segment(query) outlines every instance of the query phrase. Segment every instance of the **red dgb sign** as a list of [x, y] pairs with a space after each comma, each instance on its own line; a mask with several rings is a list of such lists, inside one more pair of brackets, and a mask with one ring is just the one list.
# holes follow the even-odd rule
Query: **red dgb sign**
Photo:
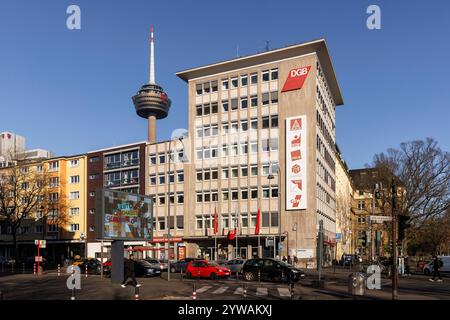
[[282, 92], [284, 92], [294, 90], [301, 89], [306, 79], [308, 74], [311, 67], [312, 66], [308, 66], [306, 67], [296, 68], [291, 70], [288, 75], [288, 77], [281, 91]]

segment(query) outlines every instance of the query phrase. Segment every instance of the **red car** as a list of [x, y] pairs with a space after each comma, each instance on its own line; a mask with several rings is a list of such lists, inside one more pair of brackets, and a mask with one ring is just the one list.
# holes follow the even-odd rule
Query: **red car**
[[221, 266], [214, 262], [209, 261], [205, 260], [192, 260], [188, 265], [186, 272], [186, 276], [189, 278], [195, 277], [215, 279], [220, 278], [225, 278], [229, 277], [231, 273], [230, 269]]

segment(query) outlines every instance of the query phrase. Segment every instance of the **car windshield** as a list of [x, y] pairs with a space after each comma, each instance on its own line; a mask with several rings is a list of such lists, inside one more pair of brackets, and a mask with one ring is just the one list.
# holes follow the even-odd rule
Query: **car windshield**
[[211, 266], [220, 266], [215, 262], [208, 262], [208, 265]]
[[147, 267], [151, 267], [151, 264], [148, 262], [144, 260], [139, 260], [141, 261], [137, 261], [142, 265]]

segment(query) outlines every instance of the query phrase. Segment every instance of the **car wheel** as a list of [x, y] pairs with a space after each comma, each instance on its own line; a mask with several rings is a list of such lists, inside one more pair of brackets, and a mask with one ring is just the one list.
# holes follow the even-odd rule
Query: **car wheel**
[[216, 280], [217, 278], [217, 277], [216, 273], [212, 273], [211, 272], [210, 277], [212, 280]]
[[424, 274], [428, 276], [432, 275], [431, 274], [430, 270], [428, 269], [424, 269]]
[[187, 278], [190, 279], [192, 278], [192, 276], [191, 272], [187, 272], [186, 275]]
[[255, 279], [255, 275], [251, 272], [245, 272], [244, 275], [245, 280], [249, 281], [253, 281]]

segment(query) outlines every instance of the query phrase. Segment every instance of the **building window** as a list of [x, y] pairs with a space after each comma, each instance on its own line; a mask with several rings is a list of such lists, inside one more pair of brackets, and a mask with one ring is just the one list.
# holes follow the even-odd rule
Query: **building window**
[[277, 80], [278, 78], [278, 70], [276, 67], [275, 69], [271, 69], [271, 80]]
[[169, 183], [174, 183], [175, 181], [175, 177], [174, 173], [169, 173]]
[[59, 161], [53, 161], [49, 163], [49, 171], [55, 171], [59, 170]]
[[248, 143], [246, 142], [241, 142], [240, 146], [241, 150], [241, 153], [239, 154], [244, 155], [248, 154]]
[[252, 73], [250, 76], [251, 80], [251, 84], [257, 84], [258, 82], [258, 74], [256, 73]]
[[271, 197], [275, 198], [278, 197], [278, 187], [272, 187], [271, 190]]
[[199, 215], [197, 215], [196, 218], [196, 229], [203, 229], [203, 216]]
[[257, 176], [258, 174], [258, 166], [256, 165], [251, 165], [250, 169], [251, 171], [251, 175], [253, 176]]
[[150, 185], [156, 185], [156, 175], [151, 175], [150, 178]]
[[227, 168], [223, 168], [222, 171], [222, 179], [228, 179], [229, 177], [229, 169]]
[[239, 198], [239, 193], [237, 189], [233, 189], [232, 191], [231, 189], [231, 200], [238, 200]]
[[79, 224], [70, 224], [70, 232], [74, 232], [79, 231]]
[[247, 86], [248, 84], [248, 75], [241, 75], [240, 79], [241, 81], [241, 86]]
[[94, 226], [90, 226], [89, 229], [90, 232], [94, 232], [95, 231], [95, 227]]
[[262, 93], [262, 103], [263, 107], [264, 105], [268, 105], [269, 103], [269, 94], [267, 91], [266, 93]]
[[231, 132], [234, 133], [238, 133], [239, 127], [239, 126], [237, 121], [233, 121], [232, 123], [231, 121]]
[[70, 179], [70, 183], [75, 184], [75, 183], [79, 183], [80, 181], [80, 176], [78, 175], [74, 176], [71, 176]]
[[210, 82], [207, 82], [203, 83], [203, 89], [204, 93], [210, 93]]
[[221, 216], [222, 220], [221, 218], [222, 222], [222, 227], [225, 228], [229, 228], [229, 215], [227, 214], [225, 214]]
[[257, 199], [258, 197], [258, 189], [256, 188], [251, 188], [251, 199]]
[[243, 200], [247, 200], [248, 198], [248, 190], [246, 189], [242, 190], [241, 188], [241, 199]]
[[278, 212], [271, 212], [271, 227], [278, 227], [279, 224], [278, 223], [279, 218], [278, 217]]
[[365, 204], [364, 201], [358, 201], [358, 209], [363, 210], [365, 208]]
[[229, 191], [227, 190], [222, 190], [222, 200], [224, 201], [228, 201], [229, 199]]
[[269, 222], [270, 224], [269, 215], [270, 215], [269, 212], [262, 212], [262, 222], [261, 226], [264, 227], [268, 227], [270, 226]]
[[158, 196], [159, 205], [164, 205], [166, 201], [164, 200], [166, 200], [164, 195], [159, 195], [161, 196]]
[[222, 112], [228, 112], [229, 108], [229, 105], [228, 100], [222, 100], [221, 104], [222, 106]]
[[48, 227], [48, 232], [58, 232], [59, 230], [59, 226], [55, 224], [49, 224]]
[[202, 105], [197, 105], [196, 108], [196, 116], [202, 116], [203, 112], [203, 110]]
[[210, 104], [204, 104], [203, 107], [203, 115], [209, 115], [210, 113]]
[[218, 82], [219, 81], [215, 80], [211, 82], [211, 91], [213, 92], [217, 92], [218, 90]]
[[89, 158], [89, 162], [91, 163], [98, 162], [100, 159], [100, 157], [96, 156], [94, 157]]
[[153, 154], [149, 156], [150, 160], [150, 164], [152, 165], [156, 165], [157, 161], [156, 163], [156, 156], [157, 155]]
[[184, 173], [182, 172], [177, 172], [177, 181], [180, 182], [184, 182]]
[[35, 233], [42, 233], [43, 231], [43, 227], [42, 225], [38, 225], [36, 226], [35, 227]]
[[251, 107], [257, 107], [258, 103], [258, 98], [255, 94], [254, 96], [251, 96]]
[[241, 97], [241, 109], [247, 109], [248, 107], [248, 99], [246, 97], [244, 98]]
[[164, 164], [166, 161], [166, 155], [164, 154], [159, 154], [159, 164]]
[[196, 202], [199, 203], [203, 202], [203, 196], [202, 192], [197, 192], [196, 195]]
[[238, 108], [238, 99], [236, 98], [232, 98], [231, 101], [231, 110], [237, 110]]
[[269, 198], [270, 194], [270, 188], [268, 187], [263, 187], [262, 190], [263, 198]]
[[217, 114], [218, 112], [218, 104], [217, 102], [213, 102], [212, 104], [211, 102], [211, 114]]
[[184, 216], [182, 215], [177, 215], [176, 218], [176, 223], [177, 225], [176, 224], [177, 229], [184, 229]]
[[164, 230], [166, 229], [165, 222], [165, 218], [163, 217], [158, 217], [158, 229], [160, 230]]
[[271, 101], [270, 99], [271, 104], [275, 104], [278, 103], [278, 91], [274, 91], [270, 93]]
[[257, 214], [255, 213], [251, 213], [250, 227], [256, 227], [256, 218]]
[[248, 175], [248, 167], [246, 166], [241, 166], [241, 177], [247, 177]]
[[238, 176], [238, 167], [233, 167], [231, 168], [231, 172], [232, 174], [231, 173], [232, 178], [237, 178]]
[[203, 152], [202, 148], [196, 148], [196, 159], [199, 160], [203, 159]]
[[244, 227], [248, 227], [248, 214], [246, 213], [242, 213], [241, 216], [241, 226]]
[[257, 118], [253, 118], [252, 120], [251, 118], [251, 129], [256, 130], [258, 129], [258, 120]]
[[229, 84], [228, 79], [223, 79], [222, 82], [222, 90], [228, 90], [229, 88]]
[[278, 126], [278, 116], [276, 115], [272, 115], [271, 118], [271, 127], [273, 128], [277, 128]]
[[265, 82], [269, 81], [269, 70], [266, 70], [262, 71], [262, 81]]
[[218, 192], [216, 191], [212, 191], [211, 194], [211, 201], [216, 202], [218, 201]]
[[218, 170], [216, 169], [211, 169], [211, 176], [212, 180], [217, 180], [218, 178]]
[[70, 163], [70, 167], [78, 167], [79, 165], [79, 159], [73, 159], [75, 160], [71, 160]]
[[77, 206], [77, 208], [70, 208], [70, 215], [75, 216], [79, 215], [80, 210]]
[[241, 131], [245, 132], [248, 131], [248, 121], [246, 120], [241, 120]]
[[78, 199], [80, 198], [80, 194], [79, 191], [75, 191], [77, 192], [70, 192], [69, 197], [69, 199], [74, 200]]
[[232, 78], [231, 79], [231, 88], [233, 89], [238, 87], [238, 78], [236, 77]]
[[43, 166], [41, 165], [37, 165], [36, 168], [36, 172], [42, 172], [43, 170]]
[[159, 183], [160, 185], [165, 184], [165, 175], [161, 175], [161, 173], [158, 178], [159, 178]]
[[99, 175], [100, 174], [91, 174], [93, 175], [89, 175], [89, 179], [92, 180], [98, 179]]
[[211, 196], [209, 192], [205, 192], [204, 194], [204, 198], [203, 201], [206, 202], [210, 202], [211, 200]]
[[263, 117], [262, 118], [262, 128], [265, 129], [269, 128], [269, 117], [267, 116]]
[[203, 88], [202, 84], [196, 84], [196, 94], [198, 95], [202, 95], [203, 93]]

